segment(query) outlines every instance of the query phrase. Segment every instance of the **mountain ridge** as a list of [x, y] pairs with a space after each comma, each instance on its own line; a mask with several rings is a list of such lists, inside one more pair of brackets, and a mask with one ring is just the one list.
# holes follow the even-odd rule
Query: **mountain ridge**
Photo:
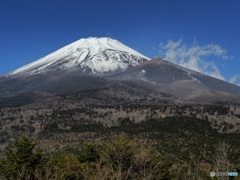
[[107, 87], [112, 86], [114, 81], [123, 84], [127, 84], [136, 89], [137, 84], [141, 84], [141, 88], [161, 93], [165, 93], [188, 100], [199, 101], [217, 101], [220, 99], [224, 101], [231, 101], [235, 100], [240, 102], [240, 87], [235, 85], [215, 78], [180, 66], [167, 61], [160, 58], [156, 58], [152, 60], [116, 40], [109, 38], [91, 38], [81, 39], [70, 44], [34, 62], [15, 70], [0, 78], [0, 87], [1, 97], [13, 93], [18, 93], [34, 91], [50, 92], [54, 94], [75, 92], [90, 89]]

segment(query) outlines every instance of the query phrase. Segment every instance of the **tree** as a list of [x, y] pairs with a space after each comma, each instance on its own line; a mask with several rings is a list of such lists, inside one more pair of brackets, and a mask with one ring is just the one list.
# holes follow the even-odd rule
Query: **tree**
[[79, 158], [80, 162], [97, 162], [95, 161], [99, 160], [100, 156], [100, 153], [95, 144], [91, 143], [87, 143], [83, 144], [83, 145], [81, 149]]
[[1, 160], [0, 171], [0, 177], [4, 177], [8, 179], [23, 179], [25, 178], [32, 179], [33, 177], [34, 172], [37, 167], [41, 165], [42, 157], [42, 151], [40, 150], [35, 150], [36, 142], [35, 140], [31, 139], [24, 135], [20, 137], [20, 139], [14, 142], [14, 148], [7, 148], [5, 152], [5, 157]]
[[138, 145], [140, 146], [136, 149], [135, 156], [135, 161], [134, 159], [135, 164], [135, 168], [136, 178], [139, 179], [169, 179], [173, 178], [174, 174], [169, 172], [169, 170], [172, 165], [171, 161], [167, 160], [157, 151], [150, 146], [146, 147], [146, 145], [144, 144], [142, 145]]
[[121, 135], [121, 136], [113, 140], [106, 142], [103, 146], [101, 157], [102, 159], [110, 169], [112, 179], [153, 179], [171, 179], [172, 175], [169, 171], [170, 166], [171, 168], [171, 163], [165, 160], [162, 155], [152, 148], [146, 144], [137, 142], [137, 140], [129, 140], [125, 135]]
[[229, 163], [228, 153], [230, 145], [229, 145], [224, 141], [220, 143], [219, 143], [216, 150], [215, 160], [216, 166], [216, 170], [219, 172], [227, 172], [229, 169], [230, 161]]
[[[214, 165], [215, 163], [215, 169], [214, 167], [215, 172], [229, 172], [230, 170], [230, 162], [228, 157], [228, 153], [229, 151], [230, 145], [228, 144], [224, 141], [218, 144], [216, 149], [215, 160]], [[219, 177], [219, 180], [229, 179], [227, 177]]]
[[123, 135], [116, 139], [115, 139], [110, 142], [109, 141], [103, 144], [102, 157], [106, 163], [110, 168], [113, 179], [127, 179], [133, 167], [133, 156], [134, 148], [133, 141], [128, 140], [124, 135]]

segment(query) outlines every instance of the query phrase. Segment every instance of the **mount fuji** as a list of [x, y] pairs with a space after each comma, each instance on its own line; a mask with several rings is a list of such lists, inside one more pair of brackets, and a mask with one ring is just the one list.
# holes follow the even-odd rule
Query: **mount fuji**
[[[146, 93], [153, 92], [168, 94], [175, 97], [198, 102], [234, 101], [240, 102], [240, 87], [235, 85], [209, 76], [177, 65], [161, 59], [156, 59], [152, 60], [118, 41], [113, 39], [104, 37], [102, 38], [91, 37], [89, 38], [81, 39], [66, 46], [40, 59], [0, 77], [0, 97], [4, 97], [21, 93], [35, 92], [55, 94], [73, 93], [93, 89], [111, 88], [118, 89], [121, 87], [124, 91], [141, 91]], [[115, 90], [111, 91], [106, 94], [115, 94]]]
[[149, 58], [128, 47], [120, 42], [116, 40], [109, 38], [101, 38], [91, 37], [84, 39], [84, 38], [70, 44], [40, 59], [13, 71], [5, 75], [7, 77], [26, 76], [38, 74], [44, 74], [50, 72], [63, 72], [67, 73], [76, 71], [85, 73], [94, 74], [100, 76], [112, 74], [119, 72], [125, 71], [128, 67], [134, 67], [150, 59]]

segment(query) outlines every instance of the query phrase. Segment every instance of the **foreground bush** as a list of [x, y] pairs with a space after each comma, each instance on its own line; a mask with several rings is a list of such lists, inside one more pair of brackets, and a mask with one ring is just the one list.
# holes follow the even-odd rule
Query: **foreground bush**
[[108, 168], [110, 168], [110, 176], [114, 179], [170, 179], [172, 176], [169, 171], [171, 164], [166, 161], [159, 153], [150, 146], [148, 144], [140, 143], [136, 141], [127, 139], [125, 136], [121, 136], [118, 138], [107, 142], [103, 144], [102, 155], [103, 160]]
[[0, 160], [0, 179], [34, 179], [34, 171], [38, 168], [40, 168], [43, 164], [43, 156], [42, 151], [34, 149], [37, 142], [25, 136], [22, 136], [20, 140], [14, 142], [14, 147], [13, 149], [7, 148], [5, 152], [5, 157]]
[[170, 179], [174, 176], [169, 171], [171, 164], [166, 160], [159, 153], [146, 143], [140, 143], [135, 140], [130, 140], [125, 136], [121, 136], [115, 139], [107, 141], [102, 144], [98, 147], [95, 144], [87, 143], [83, 145], [78, 154], [72, 154], [64, 152], [56, 152], [50, 155], [43, 154], [44, 151], [36, 150], [36, 142], [26, 136], [22, 136], [19, 140], [15, 142], [13, 148], [6, 149], [4, 157], [0, 161], [0, 179], [19, 179], [40, 180], [53, 179], [57, 180], [70, 179], [72, 180], [77, 179], [114, 179], [118, 180], [125, 179]]
[[[142, 140], [130, 139], [123, 135], [116, 138], [99, 144], [89, 143], [85, 143], [73, 153], [62, 151], [55, 152], [50, 155], [36, 147], [36, 141], [23, 135], [19, 140], [14, 142], [12, 148], [7, 148], [4, 152], [4, 156], [0, 160], [0, 180], [76, 180], [80, 179], [93, 180], [97, 179], [102, 180], [143, 179], [141, 180], [161, 179], [165, 180], [169, 179], [188, 180], [197, 179], [201, 180], [214, 179], [209, 176], [209, 171], [214, 170], [215, 172], [224, 171], [240, 171], [240, 166], [231, 164], [228, 157], [229, 145], [224, 142], [220, 143], [216, 148], [215, 156], [213, 166], [207, 166], [196, 157], [190, 157], [189, 163], [177, 164], [172, 165], [171, 161], [155, 150], [151, 144]], [[234, 179], [239, 179], [239, 177], [235, 177]], [[221, 178], [225, 180], [229, 178]]]

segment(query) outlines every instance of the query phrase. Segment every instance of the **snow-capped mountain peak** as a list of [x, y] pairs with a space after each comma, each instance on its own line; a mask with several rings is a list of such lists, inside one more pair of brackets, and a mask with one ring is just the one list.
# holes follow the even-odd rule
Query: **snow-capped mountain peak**
[[49, 72], [60, 71], [66, 72], [79, 70], [82, 72], [86, 72], [99, 75], [110, 74], [126, 70], [130, 66], [136, 66], [144, 61], [149, 60], [149, 58], [132, 49], [118, 41], [110, 38], [104, 37], [102, 38], [91, 37], [87, 38], [84, 38], [74, 42], [44, 57], [9, 73], [5, 76], [25, 76], [29, 75], [45, 73]]

